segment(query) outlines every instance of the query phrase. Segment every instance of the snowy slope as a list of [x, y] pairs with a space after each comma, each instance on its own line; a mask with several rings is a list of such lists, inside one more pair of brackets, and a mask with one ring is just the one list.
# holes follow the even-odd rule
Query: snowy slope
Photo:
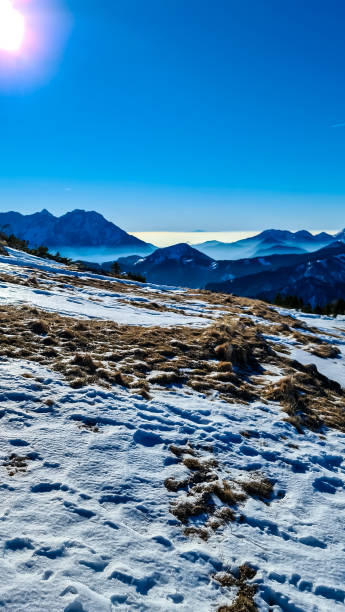
[[[178, 325], [205, 326], [210, 323], [210, 319], [198, 317], [201, 311], [208, 312], [206, 304], [199, 301], [191, 302], [182, 314], [170, 312], [158, 312], [150, 309], [150, 299], [143, 297], [139, 298], [132, 295], [129, 288], [142, 286], [140, 283], [116, 279], [116, 284], [126, 285], [129, 289], [127, 292], [105, 291], [95, 290], [85, 287], [79, 289], [68, 282], [68, 277], [84, 279], [90, 278], [109, 281], [109, 277], [70, 270], [63, 265], [41, 259], [37, 257], [19, 252], [13, 249], [8, 249], [11, 258], [0, 257], [0, 272], [30, 279], [30, 272], [23, 273], [23, 268], [47, 273], [53, 276], [45, 278], [46, 287], [45, 289], [0, 282], [0, 304], [11, 304], [15, 305], [28, 304], [53, 312], [75, 317], [81, 317], [105, 319], [115, 321], [119, 323], [137, 324], [140, 317], [140, 324], [145, 326], [160, 325], [165, 326]], [[66, 276], [65, 281], [58, 286], [52, 279], [54, 275], [62, 273]], [[146, 284], [142, 287], [147, 290], [155, 291], [155, 286]], [[139, 300], [141, 307], [147, 303], [147, 308], [136, 308]], [[182, 290], [165, 288], [173, 293]]]
[[[270, 339], [277, 344], [277, 349], [279, 352], [279, 343], [284, 348], [289, 350], [290, 357], [305, 365], [311, 363], [315, 365], [320, 372], [330, 379], [337, 381], [340, 385], [345, 386], [345, 316], [336, 316], [338, 317], [311, 315], [303, 313], [295, 313], [296, 318], [304, 323], [308, 322], [315, 328], [319, 330], [318, 336], [322, 339], [330, 338], [329, 334], [331, 334], [332, 344], [337, 347], [340, 352], [341, 358], [337, 357], [332, 359], [324, 359], [307, 351], [299, 346], [296, 340], [292, 338], [282, 338], [278, 336], [270, 336]], [[291, 315], [291, 311], [281, 308], [276, 310], [286, 315]]]
[[[231, 606], [236, 599], [239, 585], [221, 586], [220, 577], [233, 575], [245, 564], [257, 571], [247, 584], [256, 584], [255, 605], [262, 611], [314, 612], [345, 609], [345, 543], [344, 530], [345, 490], [344, 433], [338, 429], [300, 432], [287, 420], [278, 401], [256, 400], [246, 404], [238, 400], [228, 403], [218, 391], [203, 394], [185, 385], [163, 387], [156, 383], [150, 387], [151, 400], [119, 385], [101, 386], [97, 382], [75, 389], [62, 374], [34, 360], [3, 355], [0, 359], [1, 477], [2, 502], [1, 511], [0, 601], [4, 610], [16, 612], [48, 610], [52, 612], [169, 611], [215, 611], [222, 606]], [[2, 316], [23, 304], [37, 307], [43, 320], [46, 312], [61, 312], [72, 319], [114, 321], [138, 326], [170, 326], [171, 339], [174, 343], [174, 326], [200, 328], [200, 334], [224, 314], [225, 303], [211, 303], [212, 296], [107, 279], [108, 289], [94, 286], [106, 277], [75, 272], [13, 251], [11, 258], [0, 258], [0, 312]], [[221, 484], [225, 479], [239, 487], [261, 473], [275, 485], [269, 501], [249, 495], [235, 506], [236, 519], [213, 531], [203, 513], [190, 518], [188, 526], [208, 530], [208, 540], [184, 532], [180, 520], [171, 512], [174, 505], [190, 499], [185, 490], [172, 491], [165, 486], [166, 479], [185, 479], [190, 472], [170, 448], [191, 449], [199, 462], [212, 462], [213, 478]], [[298, 344], [294, 335], [282, 334], [253, 305], [231, 304], [238, 317], [266, 329], [271, 343], [295, 359], [324, 366], [326, 375], [343, 384], [345, 320], [294, 314], [310, 326], [300, 331], [312, 340], [315, 336], [337, 346], [341, 352], [337, 359], [321, 359], [307, 352], [308, 345]], [[283, 374], [280, 368], [264, 364], [256, 388], [279, 381]], [[161, 311], [135, 305], [137, 299], [159, 302], [166, 308]], [[35, 273], [39, 285], [47, 284], [49, 290], [18, 284], [30, 280]], [[214, 496], [213, 520], [223, 503]], [[0, 328], [3, 334], [7, 323], [3, 317]]]

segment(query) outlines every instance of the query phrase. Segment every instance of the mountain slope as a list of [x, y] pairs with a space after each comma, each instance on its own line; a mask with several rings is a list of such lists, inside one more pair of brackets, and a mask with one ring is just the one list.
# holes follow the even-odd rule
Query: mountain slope
[[274, 254], [290, 254], [308, 252], [314, 251], [326, 246], [339, 238], [323, 233], [314, 236], [310, 233], [304, 230], [293, 233], [294, 232], [270, 229], [272, 230], [266, 230], [255, 236], [228, 244], [215, 241], [202, 243], [194, 246], [200, 251], [217, 260], [226, 259], [234, 260], [239, 259], [266, 256]]
[[335, 319], [278, 310], [259, 301], [131, 282], [81, 271], [5, 247], [5, 254], [0, 254], [0, 375], [1, 515], [0, 600], [5, 612], [110, 612], [147, 611], [154, 612], [243, 610], [305, 612], [345, 609], [345, 547], [344, 524], [345, 484], [345, 316]]
[[51, 249], [65, 247], [81, 247], [120, 248], [131, 247], [141, 254], [153, 252], [152, 246], [129, 234], [111, 222], [106, 220], [102, 215], [94, 211], [75, 210], [59, 217], [54, 216], [45, 209], [40, 212], [30, 215], [22, 215], [16, 212], [0, 213], [0, 228], [7, 233], [12, 233], [18, 237], [28, 241], [30, 246], [46, 245]]

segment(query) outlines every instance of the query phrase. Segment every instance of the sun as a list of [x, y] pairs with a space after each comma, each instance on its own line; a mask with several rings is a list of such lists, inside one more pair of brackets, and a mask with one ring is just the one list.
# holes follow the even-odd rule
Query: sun
[[25, 32], [25, 23], [24, 18], [14, 7], [11, 0], [0, 0], [0, 50], [1, 50], [11, 53], [15, 53], [19, 51], [23, 43]]

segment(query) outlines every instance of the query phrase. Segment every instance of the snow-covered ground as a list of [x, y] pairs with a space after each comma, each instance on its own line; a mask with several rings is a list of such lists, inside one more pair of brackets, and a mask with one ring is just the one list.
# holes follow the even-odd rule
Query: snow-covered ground
[[[208, 399], [196, 393], [157, 391], [149, 403], [127, 391], [108, 391], [94, 386], [72, 391], [58, 375], [29, 362], [9, 360], [0, 364], [1, 396], [1, 461], [5, 463], [12, 452], [29, 457], [27, 471], [11, 477], [2, 466], [2, 506], [0, 528], [3, 550], [1, 561], [1, 600], [5, 610], [85, 610], [92, 612], [111, 610], [212, 610], [228, 599], [226, 592], [212, 580], [212, 573], [246, 562], [258, 568], [259, 594], [257, 600], [261, 610], [315, 610], [345, 609], [345, 556], [343, 518], [345, 509], [345, 470], [343, 462], [345, 434], [330, 432], [325, 440], [310, 431], [301, 438], [292, 426], [282, 421], [279, 406], [257, 404], [246, 407]], [[168, 494], [162, 482], [177, 470], [168, 445], [183, 444], [188, 440], [193, 444], [212, 444], [224, 477], [246, 477], [250, 470], [260, 470], [276, 481], [277, 497], [269, 506], [252, 498], [241, 508], [246, 520], [241, 524], [230, 525], [207, 542], [183, 537], [179, 523], [169, 512], [169, 503], [176, 494]], [[99, 433], [82, 428], [85, 423], [98, 425]], [[255, 436], [246, 441], [239, 433], [253, 431]]]
[[[213, 314], [206, 303], [196, 299], [184, 305], [183, 313], [155, 310], [150, 307], [150, 299], [143, 297], [133, 296], [130, 291], [131, 287], [138, 287], [154, 296], [155, 302], [159, 304], [159, 293], [167, 296], [182, 293], [182, 289], [177, 289], [129, 281], [125, 282], [120, 279], [114, 279], [114, 283], [128, 286], [128, 292], [106, 291], [89, 287], [77, 287], [68, 282], [68, 277], [82, 279], [87, 284], [87, 279], [111, 281], [110, 277], [71, 270], [62, 265], [20, 252], [9, 248], [10, 258], [0, 256], [0, 272], [20, 278], [30, 278], [29, 269], [46, 273], [45, 282], [48, 288], [29, 287], [9, 282], [0, 282], [0, 304], [8, 304], [19, 305], [28, 304], [52, 312], [57, 312], [63, 315], [81, 318], [81, 317], [111, 320], [121, 324], [168, 327], [178, 325], [197, 327], [209, 326]], [[55, 284], [54, 278], [57, 274], [66, 276], [66, 282]], [[164, 301], [164, 305], [176, 309], [176, 304]], [[23, 276], [23, 269], [28, 270]], [[200, 314], [209, 315], [201, 318]], [[140, 309], [136, 304], [140, 303]]]
[[340, 356], [335, 358], [324, 359], [313, 354], [296, 345], [296, 341], [272, 337], [275, 342], [280, 343], [289, 348], [291, 358], [296, 360], [305, 365], [313, 363], [321, 373], [345, 387], [345, 316], [337, 316], [336, 318], [324, 315], [311, 315], [299, 312], [291, 313], [293, 311], [279, 308], [278, 310], [283, 314], [293, 316], [297, 319], [319, 330], [318, 336], [320, 339], [328, 341], [338, 348], [340, 352]]
[[[226, 403], [216, 394], [208, 397], [186, 387], [153, 388], [151, 401], [118, 386], [103, 388], [96, 385], [73, 389], [60, 374], [32, 361], [2, 357], [0, 361], [1, 487], [0, 535], [2, 550], [0, 557], [0, 606], [10, 612], [48, 612], [175, 611], [215, 611], [222, 605], [230, 605], [235, 593], [219, 584], [213, 575], [249, 564], [257, 570], [254, 582], [259, 586], [254, 600], [261, 611], [313, 612], [345, 609], [345, 539], [344, 530], [345, 494], [345, 434], [333, 429], [320, 434], [306, 430], [301, 435], [285, 419], [278, 402]], [[250, 496], [237, 506], [241, 518], [212, 533], [207, 541], [184, 534], [180, 523], [170, 511], [172, 503], [185, 494], [169, 492], [164, 485], [165, 478], [186, 476], [188, 471], [169, 449], [171, 444], [182, 446], [188, 444], [197, 449], [201, 460], [217, 459], [217, 477], [241, 483], [259, 472], [274, 482], [274, 495], [269, 504]], [[190, 315], [136, 308], [135, 320], [131, 305], [120, 303], [125, 294], [114, 295], [103, 290], [53, 287], [35, 300], [33, 288], [0, 281], [0, 304], [27, 304], [73, 316], [104, 318], [139, 325], [169, 325], [173, 316], [175, 324], [208, 325], [210, 320], [197, 315], [212, 307], [191, 300]], [[318, 329], [341, 348], [341, 358], [322, 360], [330, 377], [341, 381], [344, 364], [342, 321], [311, 316], [307, 322]], [[285, 337], [279, 339], [297, 360], [315, 363], [315, 357]], [[17, 274], [27, 275], [32, 262], [15, 256]], [[279, 379], [281, 372], [271, 366], [265, 378]], [[0, 271], [14, 274], [8, 261], [1, 263]], [[188, 523], [197, 526], [204, 523], [205, 517], [198, 516]], [[48, 270], [51, 282], [62, 269]], [[90, 295], [102, 301], [94, 307]], [[161, 289], [154, 287], [156, 301]], [[68, 302], [68, 291], [76, 298]]]

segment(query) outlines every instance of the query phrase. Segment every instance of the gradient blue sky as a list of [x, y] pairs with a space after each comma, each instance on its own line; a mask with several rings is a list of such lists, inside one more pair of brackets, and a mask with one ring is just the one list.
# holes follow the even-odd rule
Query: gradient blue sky
[[[345, 226], [345, 2], [341, 0], [71, 0], [64, 4], [73, 20], [68, 39], [50, 73], [28, 85], [20, 77], [5, 85], [1, 75], [4, 59], [0, 63], [0, 210], [31, 212], [45, 207], [58, 214], [74, 208], [95, 209], [128, 230], [255, 230], [267, 227], [333, 229]], [[30, 0], [39, 6], [44, 0]]]

